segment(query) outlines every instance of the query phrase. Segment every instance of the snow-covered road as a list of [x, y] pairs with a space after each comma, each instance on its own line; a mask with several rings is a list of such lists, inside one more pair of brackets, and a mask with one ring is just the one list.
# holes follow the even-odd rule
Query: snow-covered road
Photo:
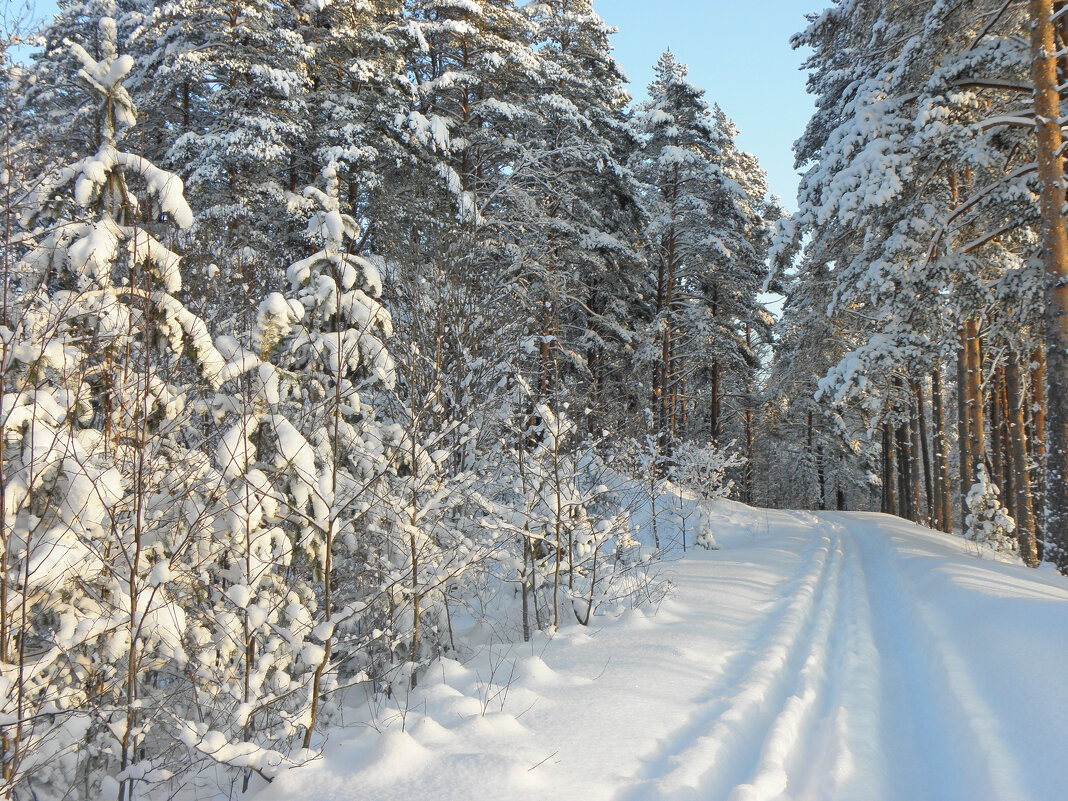
[[397, 710], [384, 733], [360, 729], [333, 738], [320, 761], [284, 774], [257, 795], [257, 801], [359, 799], [541, 799], [595, 801], [830, 799], [874, 801], [1062, 801], [1068, 797], [1064, 746], [1068, 733], [1068, 580], [966, 553], [963, 541], [881, 515], [768, 512], [721, 502], [715, 520], [722, 551], [691, 553], [669, 567], [677, 590], [655, 615], [636, 612], [586, 628], [569, 626], [548, 642], [493, 648], [468, 665], [445, 662]]

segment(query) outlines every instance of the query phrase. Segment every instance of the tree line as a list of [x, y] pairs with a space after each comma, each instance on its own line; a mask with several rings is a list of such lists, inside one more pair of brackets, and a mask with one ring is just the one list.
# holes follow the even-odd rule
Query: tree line
[[313, 756], [353, 694], [403, 695], [435, 657], [466, 648], [459, 621], [489, 614], [504, 633], [526, 638], [655, 592], [630, 514], [636, 503], [653, 503], [652, 545], [660, 547], [655, 498], [665, 482], [755, 499], [761, 384], [773, 320], [759, 301], [773, 222], [781, 215], [756, 160], [736, 147], [737, 130], [667, 51], [643, 102], [632, 103], [610, 49], [611, 30], [584, 0], [517, 5], [509, 0], [346, 0], [312, 3], [91, 0], [61, 3], [57, 17], [31, 36], [32, 58], [13, 60], [8, 36], [2, 63], [3, 261], [0, 481], [0, 773], [6, 797], [134, 799], [193, 782], [241, 791]]
[[819, 473], [818, 504], [823, 508], [869, 489], [879, 509], [950, 531], [956, 526], [975, 538], [1018, 553], [1032, 567], [1042, 558], [1068, 569], [1068, 511], [1066, 402], [1068, 297], [1061, 97], [1067, 78], [1068, 13], [1063, 2], [872, 2], [835, 2], [795, 38], [795, 45], [809, 47], [809, 87], [818, 108], [795, 149], [802, 175], [797, 212], [778, 229], [772, 251], [773, 279], [787, 296], [768, 392], [779, 398], [783, 436], [803, 441]]

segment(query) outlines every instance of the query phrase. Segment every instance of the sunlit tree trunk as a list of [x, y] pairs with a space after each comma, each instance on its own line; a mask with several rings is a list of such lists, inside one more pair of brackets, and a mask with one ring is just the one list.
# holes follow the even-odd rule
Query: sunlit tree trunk
[[1002, 456], [1004, 448], [1003, 425], [1004, 418], [1003, 401], [1003, 371], [1001, 367], [996, 367], [990, 382], [991, 388], [989, 406], [991, 440], [990, 444], [991, 468], [991, 478], [998, 487], [1005, 490], [1006, 466], [1003, 461]]
[[1032, 489], [1035, 500], [1034, 509], [1036, 520], [1036, 535], [1040, 559], [1044, 557], [1045, 529], [1045, 472], [1046, 450], [1045, 443], [1046, 425], [1045, 374], [1045, 351], [1041, 348], [1036, 348], [1031, 357], [1030, 400], [1032, 435], [1029, 441], [1035, 468], [1031, 474]]
[[1047, 376], [1045, 523], [1048, 555], [1063, 572], [1068, 572], [1068, 241], [1064, 209], [1065, 193], [1057, 68], [1053, 20], [1053, 4], [1051, 0], [1030, 0], [1032, 60], [1038, 153], [1045, 275], [1046, 368]]
[[882, 429], [882, 478], [883, 484], [882, 513], [893, 514], [895, 510], [894, 473], [894, 462], [893, 433], [892, 426], [888, 423], [884, 423]]
[[1003, 468], [1003, 483], [998, 486], [1002, 491], [1002, 497], [1006, 504], [1009, 515], [1015, 518], [1017, 513], [1015, 484], [1016, 478], [1013, 462], [1012, 447], [1012, 433], [1010, 429], [1010, 416], [1012, 412], [1011, 404], [1007, 394], [1007, 382], [1004, 368], [999, 370], [998, 380], [993, 384], [992, 393], [997, 393], [999, 397], [999, 406], [1002, 411], [1002, 416], [999, 422], [1001, 454], [1000, 458]]
[[908, 426], [910, 439], [909, 470], [910, 496], [910, 519], [915, 522], [922, 522], [923, 516], [921, 512], [922, 501], [921, 496], [921, 446], [919, 428], [918, 411], [911, 398], [909, 398], [910, 413]]
[[907, 421], [903, 421], [898, 427], [895, 437], [897, 446], [898, 507], [897, 512], [898, 516], [909, 520], [913, 519], [913, 500], [911, 494], [911, 438], [909, 433]]
[[959, 494], [961, 527], [963, 527], [968, 511], [966, 500], [972, 481], [972, 460], [970, 426], [967, 402], [967, 382], [966, 377], [967, 347], [963, 327], [960, 334], [961, 347], [957, 351], [957, 396], [959, 472], [960, 490]]

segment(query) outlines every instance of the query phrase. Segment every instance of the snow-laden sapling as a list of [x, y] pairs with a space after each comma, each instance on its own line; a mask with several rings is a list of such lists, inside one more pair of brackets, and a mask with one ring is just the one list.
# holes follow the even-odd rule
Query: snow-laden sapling
[[34, 788], [128, 797], [136, 787], [169, 778], [176, 757], [169, 713], [181, 709], [188, 657], [186, 604], [199, 574], [199, 544], [209, 536], [203, 498], [211, 478], [208, 462], [187, 446], [185, 409], [190, 390], [213, 383], [222, 364], [203, 323], [174, 296], [181, 288], [178, 255], [161, 244], [162, 233], [192, 224], [180, 178], [119, 147], [137, 115], [124, 83], [134, 59], [118, 53], [115, 21], [103, 18], [98, 31], [99, 60], [78, 44], [69, 44], [78, 82], [98, 106], [97, 151], [40, 177], [22, 224], [34, 244], [15, 268], [19, 303], [4, 329], [3, 458], [3, 512], [4, 576], [0, 660], [3, 664], [3, 782], [9, 792], [33, 775]]
[[408, 402], [394, 412], [398, 435], [393, 444], [387, 503], [381, 504], [377, 515], [383, 540], [383, 568], [398, 578], [390, 588], [394, 635], [404, 639], [403, 651], [407, 659], [410, 686], [416, 686], [419, 668], [430, 658], [440, 655], [452, 643], [449, 602], [451, 593], [461, 592], [467, 580], [497, 548], [491, 529], [482, 523], [487, 503], [482, 494], [485, 477], [457, 462], [457, 455], [478, 431], [445, 419], [433, 389], [422, 393], [424, 383], [419, 377], [421, 357], [413, 352], [402, 369], [409, 397]]
[[[356, 221], [340, 211], [337, 171], [330, 165], [323, 170], [324, 188], [307, 187], [304, 196], [315, 205], [306, 232], [317, 251], [287, 268], [288, 292], [271, 292], [259, 304], [255, 325], [246, 344], [222, 337], [218, 347], [227, 357], [225, 394], [217, 396], [215, 410], [228, 427], [217, 448], [217, 461], [228, 486], [226, 535], [235, 541], [223, 581], [216, 590], [219, 615], [208, 628], [212, 641], [231, 644], [225, 656], [236, 678], [228, 698], [232, 713], [218, 730], [199, 725], [191, 736], [199, 750], [225, 764], [244, 769], [273, 768], [294, 743], [309, 749], [327, 697], [337, 686], [342, 665], [359, 681], [370, 643], [388, 634], [367, 621], [387, 604], [376, 556], [382, 551], [367, 517], [380, 492], [392, 431], [379, 424], [363, 395], [375, 387], [393, 387], [395, 366], [382, 341], [393, 331], [390, 316], [380, 302], [381, 278], [375, 263], [348, 252], [347, 243], [357, 231]], [[209, 748], [208, 737], [219, 739], [220, 748]]]
[[1012, 534], [1016, 527], [1016, 523], [1001, 503], [999, 489], [991, 480], [984, 465], [980, 465], [977, 470], [976, 480], [968, 494], [966, 500], [968, 511], [965, 522], [965, 537], [979, 545], [985, 545], [999, 552], [1010, 553], [1016, 551], [1016, 543]]
[[[728, 477], [728, 472], [744, 465], [744, 459], [733, 449], [718, 448], [711, 443], [700, 445], [687, 441], [676, 449], [672, 471], [672, 480], [677, 487], [705, 502], [718, 498], [729, 497], [735, 483]], [[708, 515], [702, 502], [697, 506], [698, 518], [695, 522], [697, 533], [695, 544], [708, 549], [716, 549], [715, 539], [708, 522]], [[684, 550], [687, 525], [686, 519], [681, 517], [682, 511], [688, 507], [684, 502], [679, 504], [679, 518]], [[674, 498], [683, 501], [682, 497], [672, 494]]]
[[[516, 453], [520, 461], [519, 504], [522, 513], [519, 523], [524, 549], [524, 592], [531, 594], [537, 610], [538, 590], [547, 597], [549, 611], [547, 626], [554, 630], [561, 626], [561, 602], [567, 600], [578, 622], [586, 624], [632, 545], [627, 515], [614, 503], [607, 485], [599, 479], [598, 463], [591, 443], [581, 441], [577, 426], [568, 416], [566, 410], [555, 411], [544, 403], [534, 405], [534, 423], [525, 429], [524, 446]], [[529, 612], [524, 603], [524, 616]]]

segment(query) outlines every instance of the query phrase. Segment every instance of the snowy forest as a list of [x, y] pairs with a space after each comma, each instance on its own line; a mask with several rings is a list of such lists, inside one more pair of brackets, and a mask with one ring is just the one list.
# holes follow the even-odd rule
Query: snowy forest
[[758, 159], [738, 146], [738, 128], [668, 49], [643, 97], [633, 99], [612, 50], [613, 29], [587, 0], [63, 0], [43, 26], [9, 8], [0, 49], [0, 274], [0, 797], [15, 799], [237, 798], [318, 757], [354, 698], [388, 699], [417, 689], [438, 659], [458, 659], [487, 632], [522, 643], [668, 594], [657, 565], [665, 553], [718, 545], [706, 502], [723, 498], [760, 508], [889, 513], [1051, 574], [1068, 571], [1068, 250], [1060, 95], [1068, 84], [1068, 4], [1048, 1], [832, 0], [797, 33], [817, 111], [793, 149], [801, 179], [796, 205], [773, 196]]

